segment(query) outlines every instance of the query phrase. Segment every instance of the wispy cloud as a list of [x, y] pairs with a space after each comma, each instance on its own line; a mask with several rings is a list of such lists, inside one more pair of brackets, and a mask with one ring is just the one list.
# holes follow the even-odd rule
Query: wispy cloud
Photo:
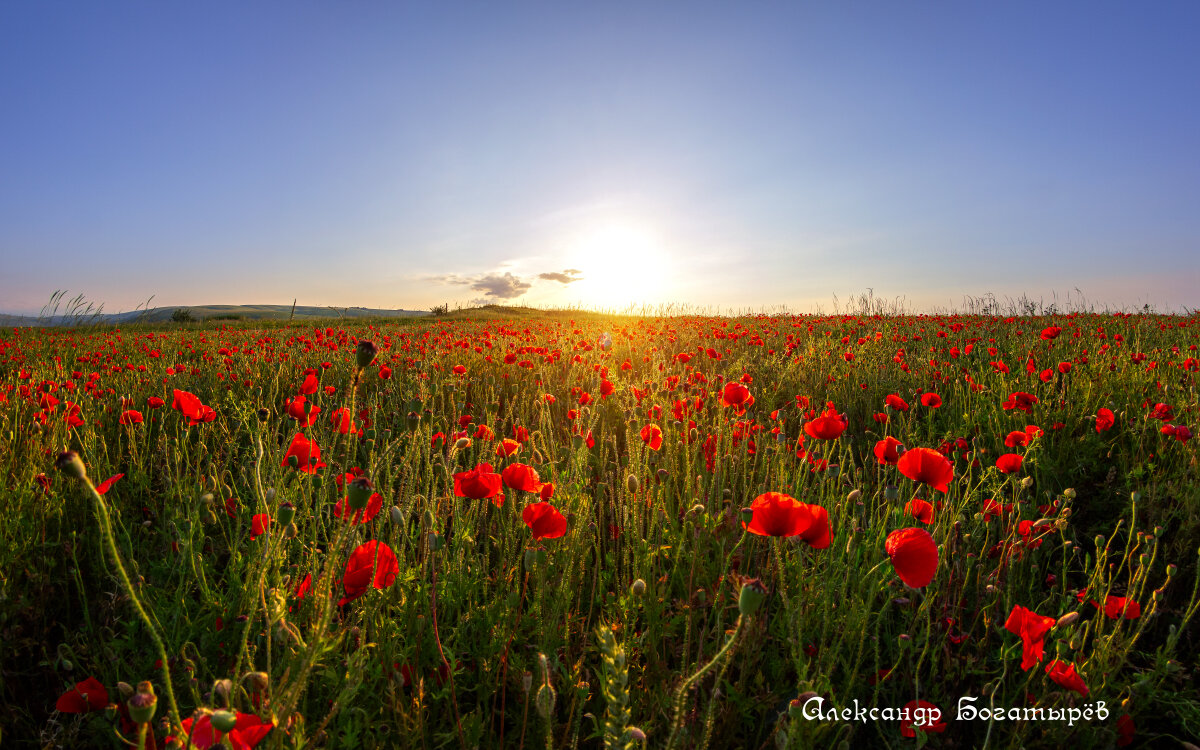
[[566, 269], [560, 272], [546, 272], [538, 274], [539, 279], [558, 282], [565, 285], [582, 279], [582, 272], [577, 269]]

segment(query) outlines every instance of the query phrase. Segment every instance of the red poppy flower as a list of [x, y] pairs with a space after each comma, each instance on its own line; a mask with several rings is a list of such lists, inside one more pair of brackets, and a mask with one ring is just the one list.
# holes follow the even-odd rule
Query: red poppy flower
[[96, 493], [103, 495], [107, 493], [116, 482], [126, 476], [122, 473], [118, 473], [95, 486]]
[[[908, 702], [904, 707], [904, 714], [915, 718], [907, 719], [901, 724], [901, 735], [908, 738], [915, 738], [917, 730], [927, 733], [941, 733], [945, 731], [947, 726], [942, 719], [942, 712], [936, 705], [923, 700], [918, 699]], [[920, 721], [915, 720], [919, 715]]]
[[997, 458], [996, 463], [997, 468], [1002, 472], [1006, 474], [1011, 474], [1020, 470], [1023, 462], [1023, 457], [1017, 454], [1003, 454]]
[[1015, 604], [1004, 626], [1008, 631], [1021, 637], [1023, 645], [1021, 669], [1027, 671], [1043, 658], [1044, 648], [1043, 638], [1056, 623], [1054, 618], [1039, 615], [1026, 608]]
[[831, 403], [822, 415], [804, 424], [804, 431], [813, 438], [824, 440], [832, 440], [837, 438], [843, 433], [847, 426], [847, 419], [842, 415], [838, 414]]
[[314, 405], [308, 405], [305, 395], [298, 395], [286, 403], [285, 410], [290, 417], [297, 421], [300, 428], [304, 428], [309, 426], [314, 423], [320, 408]]
[[354, 424], [352, 415], [348, 407], [343, 407], [333, 411], [330, 415], [330, 421], [336, 432], [343, 435], [347, 434], [362, 435], [361, 430]]
[[311, 474], [316, 474], [317, 470], [326, 466], [324, 462], [320, 460], [320, 449], [315, 439], [310, 441], [301, 433], [296, 433], [283, 459], [281, 466], [286, 468], [289, 464], [289, 458], [295, 456], [298, 462], [297, 467], [299, 471]]
[[885, 399], [885, 405], [902, 412], [907, 412], [909, 409], [909, 404], [896, 394], [889, 394]]
[[538, 502], [525, 507], [522, 513], [522, 519], [531, 531], [535, 540], [560, 538], [565, 535], [567, 528], [566, 518], [552, 505], [547, 502]]
[[180, 738], [168, 736], [165, 741], [168, 745], [178, 739], [189, 738], [192, 747], [198, 750], [208, 750], [215, 747], [220, 747], [224, 739], [228, 739], [231, 746], [236, 750], [250, 750], [257, 746], [274, 727], [273, 723], [268, 722], [255, 715], [236, 712], [236, 723], [234, 728], [227, 733], [223, 733], [212, 726], [212, 714], [204, 714], [198, 719], [190, 717], [181, 721], [182, 734]]
[[891, 560], [897, 574], [905, 584], [913, 588], [920, 588], [929, 584], [935, 575], [938, 562], [938, 551], [931, 535], [922, 528], [906, 528], [891, 532], [885, 541], [885, 549]]
[[319, 386], [319, 382], [315, 374], [311, 373], [308, 373], [299, 390], [299, 395], [311, 395], [317, 392]]
[[1173, 407], [1164, 403], [1156, 403], [1147, 418], [1157, 419], [1161, 421], [1168, 422], [1174, 418]]
[[1030, 441], [1030, 435], [1025, 431], [1012, 431], [1005, 437], [1005, 446], [1011, 448], [1025, 447]]
[[393, 551], [386, 543], [371, 541], [358, 546], [348, 559], [343, 578], [345, 596], [338, 601], [339, 606], [362, 596], [372, 586], [377, 589], [383, 589], [393, 584], [398, 574], [398, 563]]
[[658, 451], [661, 447], [663, 440], [661, 428], [655, 424], [651, 423], [644, 426], [640, 432], [640, 436], [643, 441], [651, 450]]
[[878, 441], [874, 447], [874, 453], [880, 465], [896, 465], [900, 457], [899, 450], [903, 445], [899, 440], [889, 435], [882, 440]]
[[255, 514], [252, 518], [250, 537], [252, 541], [256, 539], [263, 534], [268, 530], [271, 520], [269, 514]]
[[1123, 747], [1131, 745], [1136, 734], [1136, 729], [1130, 714], [1123, 714], [1117, 721], [1117, 729], [1118, 739], [1116, 743], [1118, 747]]
[[125, 425], [142, 424], [144, 420], [142, 413], [136, 410], [129, 409], [122, 412], [122, 413], [118, 420], [118, 424]]
[[943, 402], [940, 396], [935, 393], [924, 393], [921, 398], [921, 402], [923, 406], [931, 408], [939, 408]]
[[1060, 334], [1062, 329], [1057, 326], [1050, 326], [1042, 330], [1040, 337], [1043, 340], [1053, 340]]
[[391, 378], [393, 374], [393, 370], [389, 367], [385, 365], [381, 365], [379, 369], [379, 377], [384, 380], [387, 380]]
[[915, 498], [906, 503], [904, 510], [906, 514], [925, 524], [929, 524], [933, 522], [934, 518], [934, 506], [926, 500], [919, 498]]
[[509, 457], [519, 452], [522, 443], [505, 437], [497, 446], [495, 454], [501, 457]]
[[1023, 392], [1013, 392], [1002, 405], [1003, 409], [1008, 410], [1017, 409], [1031, 414], [1032, 405], [1038, 403], [1038, 399], [1035, 395]]
[[784, 537], [798, 536], [817, 550], [827, 548], [830, 542], [830, 534], [827, 510], [820, 506], [803, 503], [783, 493], [769, 492], [756, 497], [750, 506], [752, 518], [749, 524], [743, 522], [743, 527], [751, 533], [761, 536]]
[[723, 407], [734, 407], [735, 413], [739, 415], [744, 414], [746, 408], [754, 404], [754, 398], [751, 394], [747, 386], [738, 382], [728, 382], [722, 390], [719, 401]]
[[473, 437], [479, 440], [491, 440], [495, 438], [495, 435], [492, 429], [485, 424], [478, 425]]
[[454, 478], [454, 490], [456, 496], [474, 499], [487, 499], [495, 496], [501, 491], [502, 479], [501, 475], [494, 473], [492, 465], [488, 463], [481, 463], [475, 469], [465, 472], [455, 473]]
[[348, 506], [346, 497], [339, 499], [335, 505], [334, 512], [335, 517], [342, 519], [352, 519], [352, 525], [362, 525], [372, 520], [382, 511], [382, 496], [378, 493], [372, 493], [365, 507], [357, 511], [352, 511]]
[[512, 489], [534, 493], [541, 489], [540, 478], [534, 468], [525, 464], [515, 463], [508, 466], [500, 473], [504, 484]]
[[538, 493], [541, 500], [546, 501], [550, 500], [553, 496], [555, 487], [553, 483], [546, 482], [548, 483], [543, 483]]
[[458, 375], [465, 375], [467, 371], [466, 367], [462, 365], [455, 365], [452, 369], [453, 374]]
[[1073, 663], [1054, 660], [1048, 664], [1045, 671], [1054, 682], [1066, 689], [1076, 692], [1082, 697], [1087, 697], [1089, 690], [1083, 680], [1077, 673]]
[[78, 683], [72, 688], [59, 697], [56, 703], [56, 710], [65, 713], [83, 713], [104, 710], [109, 703], [109, 696], [104, 686], [92, 676]]
[[147, 403], [148, 407], [152, 409], [156, 409], [160, 408], [165, 405], [165, 401], [161, 398], [156, 396], [152, 396], [147, 399]]
[[172, 408], [181, 412], [183, 416], [189, 418], [189, 425], [194, 425], [203, 422], [212, 422], [216, 416], [215, 410], [201, 403], [200, 399], [190, 392], [174, 389], [174, 397]]
[[907, 451], [900, 457], [896, 465], [899, 471], [910, 480], [926, 484], [941, 492], [947, 492], [949, 483], [954, 478], [953, 465], [945, 456], [937, 451], [926, 448], [916, 448]]

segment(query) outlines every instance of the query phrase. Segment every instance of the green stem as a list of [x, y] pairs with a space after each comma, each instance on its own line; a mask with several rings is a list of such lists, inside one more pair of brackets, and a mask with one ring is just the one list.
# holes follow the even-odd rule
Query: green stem
[[665, 746], [666, 750], [673, 748], [683, 721], [683, 710], [687, 694], [691, 687], [721, 662], [724, 657], [732, 652], [742, 632], [742, 626], [746, 618], [740, 614], [735, 624], [734, 631], [726, 643], [710, 661], [685, 681], [678, 690], [674, 702], [674, 717], [672, 723], [672, 731]]
[[146, 626], [158, 652], [161, 663], [161, 670], [168, 703], [168, 708], [172, 722], [177, 727], [182, 726], [168, 666], [169, 656], [153, 622], [144, 608], [123, 565], [113, 534], [110, 520], [103, 496], [98, 493], [90, 479], [86, 475], [81, 478], [89, 490], [95, 502], [96, 512], [107, 549], [113, 561], [122, 584], [133, 605]]

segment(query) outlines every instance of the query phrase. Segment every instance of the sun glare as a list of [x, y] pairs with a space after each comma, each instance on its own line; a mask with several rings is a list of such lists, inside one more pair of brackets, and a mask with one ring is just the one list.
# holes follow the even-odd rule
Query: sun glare
[[629, 306], [656, 305], [667, 301], [672, 285], [673, 263], [653, 232], [631, 224], [611, 224], [598, 227], [582, 235], [569, 254], [570, 265], [581, 272], [581, 279], [568, 290], [570, 296], [584, 306], [612, 309], [621, 309]]

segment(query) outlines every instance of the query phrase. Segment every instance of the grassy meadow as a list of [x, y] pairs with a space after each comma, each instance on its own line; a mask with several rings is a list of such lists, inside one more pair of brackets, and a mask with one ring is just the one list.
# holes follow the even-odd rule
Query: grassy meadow
[[1081, 314], [1045, 316], [871, 315], [640, 318], [551, 312], [492, 313], [373, 321], [239, 322], [13, 329], [0, 332], [0, 740], [6, 747], [517, 748], [1097, 747], [1200, 744], [1199, 484], [1197, 468], [1200, 316]]

